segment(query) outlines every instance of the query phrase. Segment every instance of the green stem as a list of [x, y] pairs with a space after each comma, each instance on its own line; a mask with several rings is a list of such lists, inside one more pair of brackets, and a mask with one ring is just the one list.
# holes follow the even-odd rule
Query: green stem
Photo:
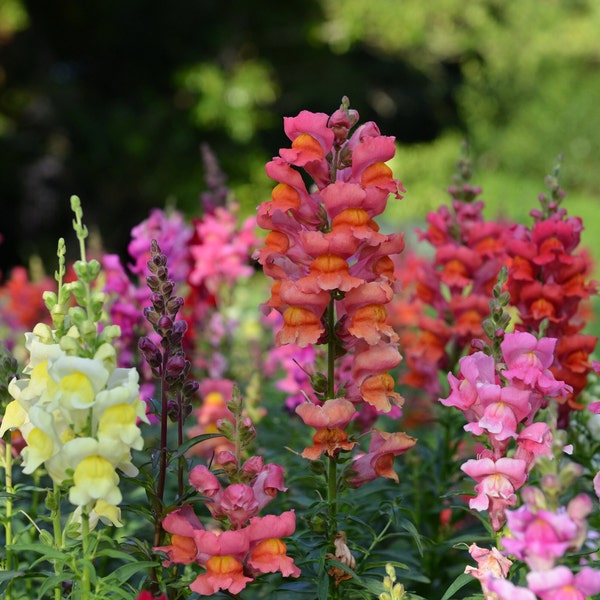
[[[328, 385], [327, 394], [327, 399], [333, 399], [335, 396], [335, 300], [331, 298], [327, 311], [328, 344], [327, 351], [327, 367], [328, 371], [327, 378]], [[336, 468], [337, 464], [335, 458], [330, 458], [329, 462], [328, 483], [328, 492], [329, 514], [330, 532], [334, 537], [336, 533], [335, 520], [337, 509], [337, 475]]]
[[[5, 504], [5, 539], [6, 549], [5, 570], [10, 571], [13, 567], [13, 556], [11, 546], [13, 542], [12, 535], [12, 517], [13, 511], [12, 496], [13, 492], [12, 477], [12, 452], [11, 435], [9, 432], [5, 445], [5, 455], [4, 459], [6, 499]], [[11, 587], [11, 582], [9, 582], [5, 593], [6, 600], [11, 600], [12, 596]]]
[[[334, 457], [330, 457], [328, 466], [327, 483], [328, 517], [328, 544], [333, 550], [334, 546], [334, 540], [337, 533], [337, 462]], [[328, 334], [327, 357], [327, 367], [328, 371], [327, 376], [328, 385], [326, 401], [335, 397], [335, 314], [335, 301], [332, 296], [327, 311], [327, 324]], [[338, 598], [338, 590], [332, 577], [329, 579], [329, 598]]]
[[88, 562], [92, 560], [92, 556], [88, 556], [90, 553], [89, 520], [89, 516], [86, 510], [82, 510], [82, 543], [83, 565], [81, 577], [81, 600], [91, 600], [90, 572]]
[[[182, 395], [180, 394], [178, 399], [179, 409], [177, 425], [177, 447], [179, 448], [183, 445], [184, 439], [184, 405]], [[183, 455], [178, 458], [178, 496], [182, 498], [184, 491], [184, 478], [186, 459]]]
[[[63, 543], [61, 519], [61, 491], [59, 486], [55, 482], [53, 492], [53, 498], [52, 519], [55, 550], [62, 550]], [[56, 576], [60, 576], [62, 572], [63, 561], [57, 558], [54, 562], [54, 571]], [[59, 582], [54, 589], [54, 596], [55, 600], [61, 600], [62, 596], [62, 586]]]

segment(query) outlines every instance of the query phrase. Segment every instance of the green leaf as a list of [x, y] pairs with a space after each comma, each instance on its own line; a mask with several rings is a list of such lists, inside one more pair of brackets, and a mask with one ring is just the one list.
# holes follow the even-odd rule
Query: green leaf
[[97, 558], [98, 557], [104, 556], [108, 557], [121, 560], [129, 563], [136, 560], [131, 554], [116, 549], [110, 548], [104, 548], [96, 553]]
[[43, 598], [46, 593], [60, 585], [64, 582], [68, 581], [72, 579], [72, 574], [68, 573], [64, 573], [62, 574], [45, 577], [38, 590], [38, 597]]
[[446, 591], [441, 600], [448, 600], [459, 590], [468, 584], [474, 581], [473, 576], [466, 573], [462, 573], [458, 575], [458, 576]]
[[135, 561], [135, 562], [124, 565], [113, 571], [110, 576], [106, 578], [106, 582], [111, 582], [113, 579], [122, 584], [138, 572], [159, 566], [159, 563], [155, 561]]
[[188, 440], [183, 444], [173, 453], [172, 458], [175, 459], [186, 454], [192, 447], [206, 440], [218, 437], [224, 437], [220, 434], [202, 434], [192, 438]]
[[62, 552], [53, 548], [37, 543], [33, 543], [31, 544], [17, 544], [11, 545], [8, 547], [16, 553], [27, 552], [31, 552], [42, 555], [46, 560], [58, 560], [65, 561], [65, 554]]
[[14, 578], [20, 577], [24, 575], [24, 571], [16, 571], [13, 570], [9, 571], [0, 571], [0, 584], [1, 584], [5, 581], [9, 581], [13, 579]]
[[423, 557], [424, 549], [422, 543], [422, 536], [416, 528], [413, 522], [407, 519], [401, 518], [398, 521], [399, 525], [407, 531], [413, 538], [416, 544], [419, 554]]

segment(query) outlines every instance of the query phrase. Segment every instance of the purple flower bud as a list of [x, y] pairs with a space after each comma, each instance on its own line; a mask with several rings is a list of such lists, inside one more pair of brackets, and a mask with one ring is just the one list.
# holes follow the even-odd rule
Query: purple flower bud
[[151, 307], [145, 307], [143, 311], [143, 313], [145, 317], [150, 323], [153, 327], [156, 327], [160, 317], [160, 314], [157, 312]]
[[169, 335], [173, 329], [173, 322], [171, 318], [167, 316], [163, 315], [158, 320], [156, 327], [157, 332], [163, 337], [167, 337], [168, 333]]
[[184, 383], [182, 390], [182, 394], [185, 399], [191, 399], [197, 392], [199, 388], [199, 383], [195, 380], [189, 380]]
[[170, 344], [177, 345], [181, 344], [184, 335], [187, 330], [187, 322], [182, 320], [178, 320], [173, 324], [173, 328], [169, 337]]
[[182, 375], [186, 367], [187, 362], [184, 355], [179, 354], [170, 358], [167, 363], [166, 368], [166, 376], [172, 378], [176, 378]]
[[150, 299], [155, 310], [159, 313], [163, 313], [165, 308], [165, 304], [164, 301], [162, 297], [159, 293], [152, 293]]
[[184, 303], [183, 298], [179, 297], [180, 296], [176, 296], [169, 299], [166, 305], [166, 312], [171, 315], [175, 316]]
[[138, 347], [148, 364], [154, 369], [159, 367], [162, 363], [162, 357], [161, 353], [159, 349], [153, 341], [149, 337], [143, 336], [139, 338]]
[[159, 278], [155, 275], [151, 275], [146, 278], [146, 280], [147, 284], [151, 291], [156, 292], [157, 292], [159, 288], [160, 282]]
[[170, 297], [173, 292], [174, 287], [174, 283], [173, 280], [168, 279], [170, 280], [163, 281], [160, 288], [160, 293], [166, 298]]
[[155, 255], [153, 255], [151, 260], [153, 264], [157, 267], [165, 267], [167, 263], [167, 258], [165, 254], [160, 253]]

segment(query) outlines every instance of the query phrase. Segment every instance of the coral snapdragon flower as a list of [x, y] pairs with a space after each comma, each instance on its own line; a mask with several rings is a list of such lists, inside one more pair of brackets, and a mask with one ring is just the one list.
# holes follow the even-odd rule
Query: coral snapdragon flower
[[300, 417], [304, 423], [317, 429], [313, 439], [314, 445], [306, 448], [302, 453], [303, 457], [310, 460], [316, 460], [323, 454], [333, 458], [337, 457], [341, 451], [351, 451], [357, 443], [348, 441], [348, 434], [343, 430], [354, 416], [356, 411], [354, 405], [348, 400], [341, 398], [328, 400], [321, 406], [307, 401], [297, 406], [295, 411]]

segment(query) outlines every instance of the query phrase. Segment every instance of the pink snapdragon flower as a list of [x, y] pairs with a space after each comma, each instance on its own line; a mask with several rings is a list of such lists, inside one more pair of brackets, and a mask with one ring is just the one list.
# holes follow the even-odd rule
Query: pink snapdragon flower
[[493, 547], [491, 549], [481, 548], [474, 543], [469, 546], [468, 552], [477, 563], [477, 568], [470, 565], [466, 567], [464, 572], [471, 575], [480, 581], [485, 600], [494, 600], [494, 596], [488, 588], [487, 582], [491, 577], [502, 580], [507, 577], [512, 562], [501, 553], [497, 548]]
[[513, 511], [507, 511], [507, 525], [511, 533], [510, 537], [503, 538], [502, 543], [507, 552], [514, 555], [517, 559], [522, 560], [528, 565], [531, 570], [545, 570], [553, 567], [557, 559], [565, 554], [566, 550], [571, 546], [577, 532], [577, 526], [569, 516], [565, 509], [557, 513], [546, 510], [532, 511], [529, 506], [526, 504]]
[[354, 473], [347, 481], [352, 485], [358, 487], [379, 477], [384, 477], [399, 482], [398, 476], [393, 469], [394, 458], [402, 454], [414, 446], [417, 440], [403, 432], [390, 433], [373, 429], [368, 453], [356, 457], [349, 469]]
[[517, 498], [515, 492], [527, 481], [526, 464], [523, 460], [504, 457], [494, 460], [487, 455], [481, 458], [469, 460], [461, 466], [461, 470], [478, 482], [475, 488], [477, 496], [469, 500], [469, 507], [479, 511], [487, 510], [494, 530], [497, 531], [503, 526], [506, 508], [516, 504]]
[[529, 572], [526, 577], [529, 589], [533, 592], [542, 600], [585, 600], [600, 592], [600, 571], [589, 567], [583, 567], [576, 575], [567, 567], [561, 565], [549, 570]]
[[538, 390], [543, 396], [558, 397], [564, 397], [573, 389], [562, 381], [558, 381], [550, 370], [554, 360], [554, 355], [557, 339], [544, 337], [540, 339], [527, 332], [506, 333], [501, 344], [502, 354], [508, 369], [502, 371], [502, 375], [508, 379], [514, 385], [518, 385], [525, 388]]
[[169, 257], [169, 277], [177, 283], [185, 281], [189, 270], [189, 252], [188, 243], [192, 235], [192, 228], [185, 222], [183, 214], [179, 211], [171, 211], [167, 212], [156, 208], [151, 210], [150, 216], [131, 230], [132, 239], [128, 246], [128, 251], [134, 262], [130, 267], [131, 272], [143, 279], [147, 273], [147, 263], [150, 258], [150, 241], [156, 239], [163, 252]]
[[486, 585], [489, 595], [485, 596], [486, 600], [537, 600], [537, 596], [529, 589], [518, 586], [507, 580], [502, 578], [488, 577]]
[[236, 204], [231, 203], [227, 208], [219, 207], [215, 208], [214, 212], [206, 214], [201, 218], [193, 221], [194, 232], [189, 247], [192, 263], [188, 278], [189, 282], [195, 286], [204, 285], [211, 294], [217, 294], [221, 285], [232, 285], [240, 278], [247, 278], [252, 274], [253, 270], [249, 263], [250, 256], [257, 243], [257, 239], [254, 232], [256, 221], [254, 217], [248, 217], [238, 227], [236, 215], [238, 209]]

